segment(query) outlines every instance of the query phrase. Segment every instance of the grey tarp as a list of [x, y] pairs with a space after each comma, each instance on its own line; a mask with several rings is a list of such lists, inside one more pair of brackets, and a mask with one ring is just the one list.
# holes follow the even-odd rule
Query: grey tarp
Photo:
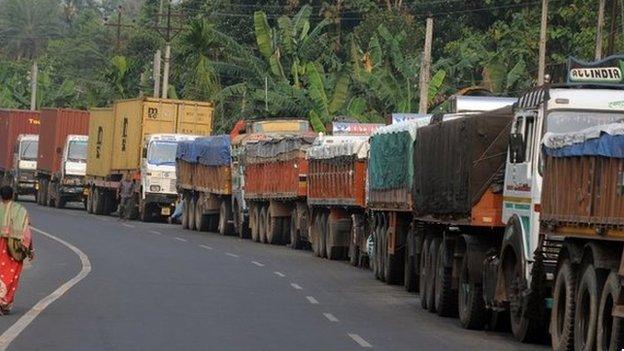
[[304, 135], [292, 135], [273, 137], [269, 139], [245, 143], [245, 163], [260, 163], [277, 160], [285, 160], [297, 157], [305, 157], [305, 150], [311, 147], [317, 135]]
[[417, 215], [446, 216], [460, 217], [469, 216], [472, 208], [490, 186], [498, 185], [497, 191], [500, 191], [501, 175], [504, 170], [513, 114], [511, 106], [497, 110], [437, 123], [418, 129], [414, 149], [414, 208]]

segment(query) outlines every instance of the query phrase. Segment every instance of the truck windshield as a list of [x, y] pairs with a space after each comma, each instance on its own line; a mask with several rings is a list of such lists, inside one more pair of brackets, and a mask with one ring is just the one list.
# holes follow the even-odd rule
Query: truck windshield
[[23, 140], [20, 144], [20, 155], [19, 155], [21, 160], [28, 160], [30, 161], [37, 160], [38, 145], [38, 141], [34, 140]]
[[624, 122], [624, 112], [606, 112], [584, 111], [553, 111], [548, 116], [546, 123], [546, 131], [556, 133], [566, 133], [579, 131], [590, 127], [614, 123], [620, 123]]
[[147, 158], [147, 163], [155, 165], [175, 165], [175, 161], [177, 146], [177, 142], [167, 141], [152, 141], [148, 147]]
[[70, 141], [69, 145], [68, 156], [68, 161], [73, 162], [77, 162], [86, 161], [87, 155], [87, 141], [79, 140]]

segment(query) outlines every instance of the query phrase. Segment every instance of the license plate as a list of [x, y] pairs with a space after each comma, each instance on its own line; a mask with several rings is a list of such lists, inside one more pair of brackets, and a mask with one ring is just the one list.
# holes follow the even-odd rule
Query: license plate
[[161, 210], [161, 214], [165, 216], [169, 216], [171, 212], [171, 209], [167, 207], [166, 208], [162, 208]]

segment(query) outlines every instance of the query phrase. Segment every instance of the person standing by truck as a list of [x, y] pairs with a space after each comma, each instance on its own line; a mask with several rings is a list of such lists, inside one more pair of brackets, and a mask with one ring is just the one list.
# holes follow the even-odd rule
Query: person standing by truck
[[132, 180], [129, 174], [125, 174], [122, 179], [118, 186], [117, 193], [117, 197], [119, 201], [119, 208], [118, 212], [120, 220], [125, 220], [129, 219], [131, 211], [133, 206], [134, 188], [134, 180]]
[[26, 209], [19, 204], [13, 201], [13, 188], [9, 186], [3, 186], [0, 190], [0, 219], [2, 220], [0, 230], [1, 237], [0, 240], [0, 314], [5, 315], [9, 313], [11, 308], [20, 277], [24, 259], [28, 258], [33, 259], [32, 239], [29, 224], [29, 217]]

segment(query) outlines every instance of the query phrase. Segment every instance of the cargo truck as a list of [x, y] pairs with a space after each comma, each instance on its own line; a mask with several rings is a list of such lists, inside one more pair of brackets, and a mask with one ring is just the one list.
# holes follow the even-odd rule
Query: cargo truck
[[245, 190], [244, 197], [249, 206], [250, 216], [249, 220], [252, 240], [273, 244], [288, 244], [291, 240], [291, 228], [307, 228], [309, 216], [306, 203], [308, 166], [306, 152], [316, 137], [316, 133], [306, 133], [299, 135], [285, 134], [279, 135], [273, 135], [263, 140], [249, 141], [245, 144], [244, 159], [245, 168], [244, 173]]
[[36, 195], [35, 185], [36, 183], [34, 175], [36, 169], [38, 136], [40, 124], [40, 113], [37, 111], [15, 110], [7, 110], [0, 110], [0, 184], [13, 186], [15, 201], [21, 195]]
[[88, 111], [65, 109], [43, 109], [41, 113], [41, 127], [39, 135], [39, 141], [37, 167], [36, 173], [38, 194], [37, 199], [39, 204], [63, 208], [67, 202], [84, 202], [83, 189], [84, 191], [89, 119]]
[[[232, 199], [233, 217], [235, 232], [242, 238], [246, 238], [250, 237], [249, 213], [245, 196], [245, 164], [244, 160], [245, 146], [248, 142], [252, 142], [268, 138], [275, 135], [286, 134], [290, 134], [297, 135], [310, 132], [311, 128], [309, 122], [305, 120], [292, 118], [288, 119], [270, 119], [250, 121], [238, 121], [230, 134], [231, 140], [231, 148], [232, 162], [231, 166], [232, 182]], [[294, 223], [299, 232], [307, 233], [307, 220]]]
[[543, 179], [540, 212], [540, 231], [533, 272], [534, 287], [540, 287], [545, 298], [552, 299], [551, 322], [550, 328], [552, 347], [556, 350], [572, 349], [621, 350], [624, 346], [624, 305], [622, 283], [624, 272], [624, 124], [620, 122], [569, 133], [549, 133], [544, 137], [541, 172]]
[[[571, 349], [574, 328], [587, 336], [578, 347], [595, 345], [587, 331], [592, 329], [593, 317], [573, 326], [574, 316], [568, 312], [575, 308], [575, 284], [577, 265], [587, 265], [586, 257], [574, 249], [591, 250], [589, 246], [562, 245], [551, 238], [540, 243], [540, 220], [544, 156], [540, 151], [541, 141], [545, 133], [571, 133], [590, 127], [624, 121], [624, 90], [612, 82], [603, 86], [597, 81], [577, 77], [602, 77], [601, 68], [621, 67], [621, 58], [617, 57], [594, 63], [584, 63], [570, 59], [569, 84], [539, 86], [525, 93], [510, 111], [505, 109], [433, 124], [417, 129], [413, 149], [413, 182], [411, 198], [411, 218], [392, 215], [392, 211], [372, 208], [375, 249], [374, 265], [378, 277], [391, 283], [400, 282], [402, 276], [407, 286], [420, 291], [422, 305], [432, 312], [447, 316], [458, 315], [462, 327], [479, 330], [487, 325], [495, 329], [500, 323], [509, 323], [513, 334], [520, 341], [542, 340], [550, 329], [554, 350]], [[554, 283], [554, 301], [550, 299], [555, 273], [569, 276], [563, 293]], [[578, 206], [583, 207], [584, 189], [572, 187]], [[557, 168], [558, 176], [580, 176], [562, 168]], [[556, 271], [566, 262], [573, 270]], [[591, 184], [590, 179], [582, 178], [583, 184]], [[371, 160], [374, 147], [371, 142]], [[606, 228], [611, 222], [604, 220]], [[557, 300], [567, 302], [556, 305]], [[567, 241], [577, 243], [575, 238]]]
[[178, 141], [194, 139], [198, 135], [209, 135], [211, 131], [213, 107], [210, 103], [165, 99], [140, 98], [116, 101], [112, 108], [98, 109], [92, 110], [93, 117], [89, 129], [90, 140], [89, 145], [89, 162], [87, 168], [87, 208], [89, 212], [97, 214], [110, 214], [118, 207], [117, 190], [120, 182], [126, 174], [135, 182], [134, 217], [138, 216], [144, 222], [168, 216], [172, 213], [177, 198], [175, 160]]
[[[361, 248], [357, 243], [358, 239], [365, 237], [367, 232], [365, 187], [366, 183], [366, 174], [369, 144], [369, 136], [363, 135], [335, 135], [329, 136], [319, 136], [308, 151], [309, 172], [308, 177], [308, 193], [307, 198], [310, 214], [310, 225], [309, 238], [294, 237], [294, 248], [301, 248], [303, 239], [310, 242], [315, 255], [335, 260], [340, 260], [350, 258], [352, 264], [359, 265], [366, 256], [360, 252]], [[367, 129], [365, 134], [370, 133], [382, 125], [374, 125]], [[349, 129], [340, 123], [342, 130]]]
[[182, 196], [184, 203], [184, 209], [182, 219], [182, 225], [184, 229], [203, 231], [216, 231], [222, 235], [230, 235], [234, 233], [234, 224], [232, 216], [231, 181], [231, 154], [230, 135], [220, 135], [210, 137], [200, 138], [178, 144], [176, 160], [177, 183], [178, 191]]

